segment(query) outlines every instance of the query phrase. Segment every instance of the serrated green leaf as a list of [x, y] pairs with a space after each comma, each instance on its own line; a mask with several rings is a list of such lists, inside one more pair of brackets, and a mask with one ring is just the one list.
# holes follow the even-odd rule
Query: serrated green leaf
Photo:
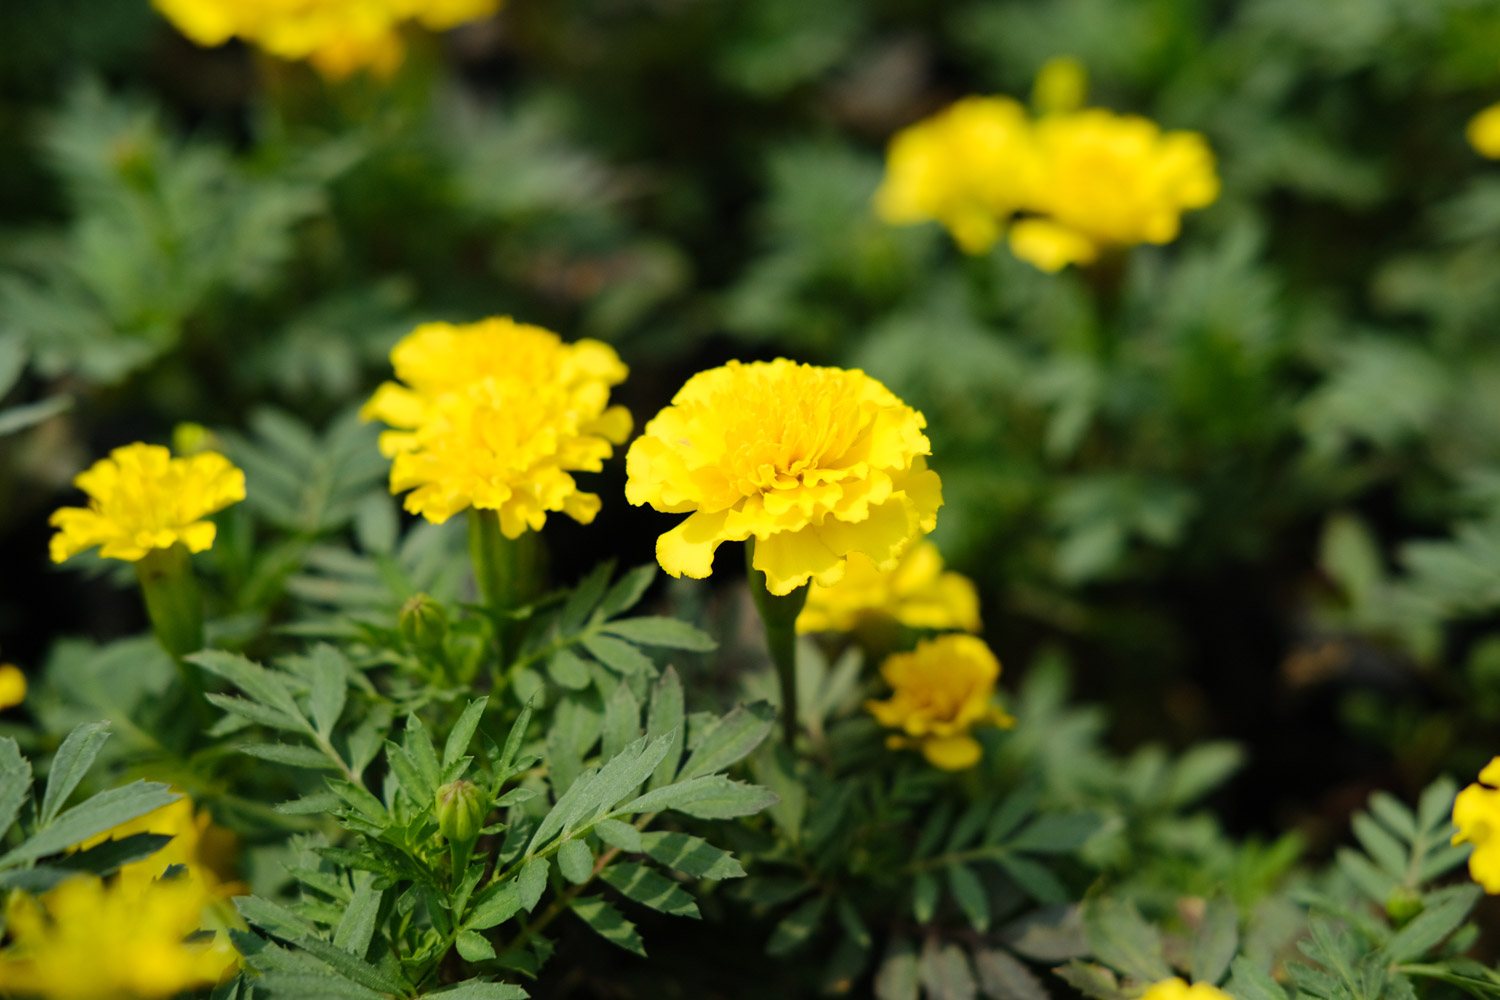
[[1102, 820], [1096, 814], [1088, 813], [1048, 814], [1037, 817], [1009, 841], [1007, 846], [1014, 850], [1035, 853], [1065, 853], [1077, 850], [1102, 827]]
[[641, 833], [633, 826], [613, 819], [606, 818], [599, 821], [593, 828], [595, 835], [606, 844], [628, 853], [642, 853], [644, 849]]
[[454, 765], [467, 754], [470, 743], [481, 721], [488, 702], [488, 696], [484, 696], [474, 701], [470, 702], [453, 726], [445, 743], [441, 764], [442, 770], [445, 777]]
[[1084, 995], [1095, 1000], [1124, 1000], [1126, 995], [1120, 988], [1115, 976], [1111, 970], [1097, 964], [1084, 962], [1075, 959], [1053, 970], [1054, 974]]
[[561, 648], [548, 659], [546, 668], [549, 677], [560, 686], [572, 690], [581, 690], [588, 687], [592, 682], [588, 664], [567, 648]]
[[14, 823], [19, 810], [31, 793], [32, 781], [32, 769], [30, 763], [22, 757], [15, 739], [5, 737], [0, 739], [0, 838], [4, 837]]
[[252, 699], [295, 719], [304, 719], [292, 695], [279, 676], [245, 657], [218, 650], [204, 650], [188, 655], [185, 659], [232, 683]]
[[721, 775], [709, 775], [680, 782], [650, 791], [616, 810], [615, 815], [620, 816], [665, 810], [673, 810], [702, 819], [725, 819], [754, 814], [774, 803], [776, 799], [774, 795], [760, 786], [740, 784]]
[[111, 874], [122, 866], [147, 858], [170, 842], [172, 837], [168, 835], [149, 833], [136, 833], [118, 839], [112, 838], [87, 849], [65, 855], [52, 862], [51, 866], [64, 872], [87, 871], [102, 877]]
[[1423, 831], [1433, 831], [1446, 824], [1451, 814], [1458, 789], [1452, 779], [1445, 776], [1433, 782], [1420, 796], [1418, 808], [1418, 823]]
[[614, 758], [637, 737], [640, 730], [640, 706], [627, 684], [619, 684], [606, 702], [601, 735], [601, 759], [608, 760]]
[[1171, 977], [1172, 971], [1163, 956], [1163, 944], [1159, 932], [1143, 919], [1132, 903], [1106, 899], [1094, 899], [1085, 906], [1083, 912], [1085, 934], [1095, 957], [1117, 970], [1140, 981], [1151, 983]]
[[1336, 863], [1339, 868], [1369, 899], [1373, 903], [1384, 906], [1401, 882], [1380, 870], [1361, 853], [1349, 848], [1340, 848], [1336, 854]]
[[529, 995], [523, 987], [511, 984], [486, 982], [471, 980], [420, 995], [423, 1000], [491, 1000], [525, 1000]]
[[1425, 897], [1423, 911], [1392, 936], [1385, 948], [1392, 962], [1399, 963], [1412, 961], [1429, 952], [1456, 930], [1464, 921], [1482, 894], [1477, 885], [1458, 885], [1439, 890]]
[[308, 952], [351, 981], [382, 993], [394, 996], [405, 996], [410, 990], [409, 984], [391, 974], [335, 946], [319, 937], [302, 935], [288, 939], [290, 943]]
[[359, 985], [330, 972], [303, 972], [265, 971], [255, 979], [256, 995], [269, 997], [273, 1000], [302, 1000], [313, 997], [330, 1000], [391, 1000], [387, 995]]
[[722, 772], [751, 753], [765, 738], [775, 724], [775, 710], [766, 702], [758, 702], [748, 706], [739, 706], [724, 716], [704, 734], [683, 766], [680, 775], [680, 779], [689, 779]]
[[650, 777], [647, 786], [649, 790], [670, 783], [676, 775], [681, 762], [685, 736], [684, 715], [684, 697], [680, 678], [673, 667], [668, 666], [653, 686], [648, 716], [647, 733], [648, 739], [655, 740], [670, 733], [673, 737], [663, 757]]
[[496, 763], [497, 781], [509, 777], [512, 768], [516, 761], [520, 746], [532, 715], [532, 704], [528, 702], [522, 708], [508, 735], [503, 749]]
[[975, 950], [972, 957], [981, 992], [990, 1000], [1050, 1000], [1049, 993], [1038, 978], [1023, 964], [1008, 953], [994, 948], [982, 947]]
[[52, 823], [0, 858], [0, 869], [27, 863], [64, 850], [111, 828], [143, 815], [177, 800], [180, 796], [161, 783], [137, 781], [122, 787], [102, 792], [59, 814]]
[[277, 710], [245, 698], [214, 693], [209, 693], [205, 697], [212, 704], [228, 714], [262, 725], [284, 731], [303, 733], [307, 731], [302, 721]]
[[419, 772], [425, 785], [434, 790], [441, 784], [442, 767], [431, 739], [420, 719], [414, 714], [409, 714], [406, 720], [402, 741], [402, 746]]
[[1218, 895], [1207, 903], [1202, 920], [1192, 940], [1189, 965], [1194, 981], [1215, 984], [1223, 978], [1238, 950], [1238, 912], [1233, 900]]
[[934, 917], [940, 893], [939, 884], [936, 878], [931, 872], [924, 871], [917, 873], [912, 882], [912, 907], [913, 917], [917, 923], [924, 926], [930, 923]]
[[796, 951], [807, 944], [820, 927], [829, 905], [829, 896], [820, 893], [805, 901], [777, 924], [766, 946], [767, 953], [776, 956], [785, 955]]
[[[491, 928], [510, 919], [522, 910], [523, 906], [518, 880], [513, 879], [494, 887], [486, 889], [478, 896], [470, 913], [463, 922], [465, 927], [480, 930]], [[544, 869], [542, 881], [543, 890], [546, 883]]]
[[950, 892], [972, 926], [981, 933], [988, 931], [991, 918], [988, 895], [981, 880], [975, 872], [961, 864], [954, 864], [946, 868]]
[[600, 936], [623, 949], [644, 957], [646, 953], [640, 937], [633, 924], [616, 909], [600, 897], [589, 897], [575, 900], [570, 904], [571, 911]]
[[563, 636], [572, 635], [579, 630], [599, 602], [608, 584], [614, 565], [612, 559], [598, 564], [573, 588], [559, 615], [558, 630]]
[[1068, 897], [1066, 889], [1047, 867], [1025, 856], [1007, 852], [997, 855], [995, 860], [1019, 887], [1038, 902], [1045, 904], [1058, 904], [1066, 901]]
[[639, 674], [653, 675], [656, 671], [655, 664], [635, 647], [619, 639], [599, 634], [592, 634], [582, 640], [582, 645], [593, 657], [610, 669], [624, 676], [633, 676]]
[[1242, 766], [1245, 757], [1243, 749], [1236, 744], [1218, 741], [1198, 744], [1184, 753], [1172, 769], [1168, 786], [1168, 801], [1179, 806], [1189, 805], [1220, 785]]
[[354, 878], [354, 891], [334, 932], [333, 941], [334, 945], [362, 958], [366, 957], [375, 931], [384, 891], [375, 887], [375, 877], [370, 873], [359, 873]]
[[1368, 805], [1372, 813], [1390, 830], [1405, 841], [1410, 842], [1416, 839], [1417, 833], [1416, 817], [1401, 803], [1390, 794], [1382, 791], [1377, 791], [1371, 796]]
[[101, 721], [81, 724], [71, 731], [57, 750], [52, 763], [38, 817], [38, 824], [43, 827], [50, 823], [89, 770], [109, 736], [109, 722]]
[[315, 731], [325, 740], [330, 737], [342, 713], [346, 701], [350, 668], [344, 655], [335, 647], [326, 643], [319, 643], [309, 652], [310, 681], [309, 710]]
[[1242, 956], [1234, 959], [1231, 964], [1231, 978], [1225, 989], [1236, 1000], [1287, 1000], [1287, 994], [1279, 984], [1265, 971], [1248, 958]]
[[528, 912], [533, 911], [547, 887], [549, 864], [548, 860], [543, 858], [531, 858], [521, 868], [516, 879], [516, 883], [522, 907]]
[[1352, 819], [1351, 826], [1357, 840], [1374, 861], [1389, 875], [1397, 879], [1404, 879], [1409, 865], [1408, 851], [1396, 838], [1366, 813], [1356, 813]]
[[646, 854], [659, 863], [698, 878], [713, 879], [739, 878], [745, 876], [745, 870], [733, 856], [697, 837], [677, 832], [649, 832], [641, 835], [642, 848]]
[[235, 910], [247, 923], [275, 936], [290, 940], [298, 936], [316, 936], [319, 932], [317, 925], [279, 903], [257, 896], [237, 896], [232, 899]]
[[647, 591], [657, 575], [657, 565], [653, 562], [629, 570], [611, 587], [599, 604], [595, 616], [596, 621], [609, 619], [633, 607]]
[[593, 873], [594, 857], [587, 845], [580, 839], [569, 839], [562, 842], [556, 855], [556, 859], [560, 873], [569, 881], [575, 884], [582, 884], [590, 879]]
[[304, 746], [276, 743], [262, 743], [260, 744], [242, 744], [237, 748], [240, 752], [257, 758], [292, 767], [313, 770], [336, 771], [339, 767], [319, 750]]
[[600, 874], [603, 880], [626, 897], [640, 904], [664, 913], [696, 919], [700, 916], [698, 908], [692, 897], [673, 881], [643, 865], [627, 862], [621, 862], [608, 867]]
[[406, 749], [392, 742], [386, 741], [386, 759], [399, 786], [418, 809], [424, 808], [435, 801], [436, 793], [436, 786], [428, 783], [423, 773]]
[[470, 962], [477, 962], [489, 960], [495, 958], [495, 950], [487, 938], [473, 930], [461, 930], [455, 938], [455, 946], [458, 952], [463, 959]]
[[602, 626], [601, 631], [638, 645], [706, 652], [718, 647], [712, 637], [686, 622], [667, 617], [645, 616], [614, 621]]

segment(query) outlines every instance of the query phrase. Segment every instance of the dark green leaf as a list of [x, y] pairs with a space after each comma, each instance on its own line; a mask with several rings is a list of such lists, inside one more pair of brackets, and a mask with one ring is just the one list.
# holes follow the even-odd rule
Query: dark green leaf
[[983, 883], [975, 872], [960, 863], [947, 867], [947, 873], [950, 892], [969, 922], [977, 931], [984, 933], [990, 928], [990, 910], [988, 896]]
[[759, 702], [751, 705], [736, 707], [708, 730], [698, 742], [680, 773], [682, 780], [721, 772], [748, 755], [763, 741], [775, 723], [775, 711], [767, 702]]
[[940, 893], [939, 884], [936, 878], [931, 872], [924, 871], [918, 873], [912, 881], [913, 915], [918, 924], [927, 925], [934, 917]]
[[710, 636], [693, 626], [676, 619], [664, 617], [647, 616], [614, 621], [602, 627], [602, 631], [636, 644], [654, 647], [679, 649], [701, 652], [711, 651], [718, 645]]
[[1106, 899], [1094, 899], [1084, 907], [1084, 929], [1094, 955], [1103, 962], [1125, 974], [1143, 982], [1152, 983], [1171, 977], [1172, 973], [1163, 956], [1162, 940], [1158, 931], [1143, 919], [1132, 903]]
[[1039, 816], [1011, 839], [1007, 845], [1013, 850], [1037, 853], [1065, 853], [1077, 850], [1103, 825], [1098, 815], [1090, 813], [1070, 814], [1050, 814]]
[[650, 659], [633, 646], [621, 640], [607, 636], [596, 634], [583, 638], [582, 643], [588, 652], [607, 667], [625, 676], [640, 674], [653, 675], [657, 669]]
[[698, 878], [715, 879], [737, 878], [745, 876], [745, 870], [733, 856], [697, 837], [677, 832], [650, 832], [642, 835], [641, 840], [645, 853], [659, 863]]
[[766, 947], [767, 953], [771, 955], [785, 955], [798, 950], [807, 944], [819, 928], [829, 905], [829, 896], [819, 893], [801, 904], [777, 924]]
[[672, 915], [699, 918], [698, 908], [692, 897], [673, 881], [643, 865], [625, 862], [612, 865], [603, 871], [601, 878], [624, 896], [647, 907]]
[[648, 716], [647, 737], [652, 740], [671, 733], [673, 738], [662, 759], [648, 781], [648, 789], [653, 789], [672, 782], [681, 763], [685, 734], [683, 689], [674, 667], [668, 666], [653, 686]]
[[600, 603], [595, 617], [599, 620], [610, 619], [634, 606], [641, 598], [654, 580], [657, 572], [656, 563], [647, 563], [625, 573], [609, 590]]
[[164, 784], [138, 781], [100, 793], [59, 814], [52, 823], [0, 858], [0, 869], [22, 864], [62, 851], [111, 828], [151, 812], [180, 798]]
[[759, 786], [741, 784], [719, 775], [710, 775], [668, 785], [646, 793], [616, 810], [616, 815], [629, 815], [670, 809], [703, 819], [724, 819], [753, 814], [774, 803], [775, 796]]
[[21, 756], [18, 745], [11, 737], [0, 738], [0, 838], [10, 829], [22, 805], [31, 793], [32, 771], [30, 763]]
[[623, 949], [644, 957], [646, 953], [640, 937], [633, 924], [616, 909], [600, 897], [575, 899], [570, 905], [571, 911], [600, 936]]
[[549, 862], [543, 858], [531, 858], [522, 866], [516, 879], [521, 905], [528, 912], [534, 910], [547, 886]]
[[592, 680], [587, 663], [567, 648], [559, 650], [548, 659], [547, 672], [554, 682], [563, 687], [574, 690], [580, 690], [588, 687]]
[[635, 827], [617, 820], [605, 818], [599, 821], [594, 827], [594, 833], [604, 843], [628, 853], [642, 853], [644, 849], [641, 834]]
[[470, 962], [486, 961], [495, 957], [494, 948], [487, 938], [473, 930], [461, 930], [455, 938], [455, 947], [462, 958]]
[[1048, 992], [1037, 977], [1023, 964], [1009, 954], [998, 949], [982, 947], [973, 953], [974, 966], [978, 975], [980, 991], [991, 1000], [1050, 1000]]
[[1192, 940], [1189, 967], [1194, 981], [1215, 984], [1222, 979], [1238, 950], [1238, 912], [1233, 900], [1223, 896], [1217, 896], [1208, 902], [1201, 922]]
[[594, 857], [587, 845], [580, 839], [569, 839], [563, 841], [558, 850], [556, 860], [560, 873], [569, 881], [575, 884], [582, 884], [590, 879], [593, 873]]
[[1458, 885], [1436, 891], [1425, 898], [1423, 911], [1392, 937], [1385, 947], [1392, 961], [1398, 963], [1412, 961], [1429, 952], [1460, 926], [1482, 894], [1477, 885]]
[[39, 826], [45, 826], [52, 821], [92, 765], [109, 736], [107, 721], [80, 724], [70, 732], [56, 752], [50, 769], [38, 820]]
[[1287, 1000], [1287, 994], [1279, 984], [1265, 971], [1248, 958], [1242, 956], [1234, 959], [1231, 964], [1232, 976], [1225, 990], [1236, 1000]]
[[337, 764], [318, 750], [303, 746], [277, 743], [266, 743], [262, 744], [242, 744], [238, 748], [242, 753], [279, 764], [298, 768], [314, 770], [338, 770]]

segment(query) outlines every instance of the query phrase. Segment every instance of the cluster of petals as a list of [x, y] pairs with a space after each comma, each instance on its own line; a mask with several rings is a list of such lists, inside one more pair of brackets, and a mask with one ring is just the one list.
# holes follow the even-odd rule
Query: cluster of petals
[[[1070, 264], [1089, 264], [1109, 249], [1145, 243], [1166, 244], [1177, 237], [1183, 212], [1211, 204], [1220, 193], [1213, 155], [1202, 135], [1187, 131], [1164, 132], [1151, 120], [1098, 109], [1051, 109], [1033, 121], [1017, 103], [1004, 97], [969, 97], [898, 133], [890, 143], [885, 178], [874, 199], [878, 215], [894, 225], [938, 220], [966, 253], [986, 253], [1008, 230], [1011, 252], [1044, 270], [1054, 272]], [[1067, 89], [1081, 99], [1081, 86]]]
[[308, 61], [326, 77], [337, 79], [366, 68], [387, 75], [400, 65], [405, 52], [400, 30], [409, 21], [438, 32], [494, 14], [502, 0], [153, 0], [156, 6], [189, 39], [202, 46], [216, 46], [237, 38], [285, 60]]
[[1001, 666], [987, 645], [975, 636], [952, 633], [919, 642], [914, 651], [894, 654], [882, 663], [880, 674], [893, 691], [890, 699], [867, 701], [865, 707], [881, 725], [900, 731], [887, 737], [887, 744], [891, 749], [918, 748], [933, 766], [946, 770], [962, 770], [973, 766], [982, 756], [982, 747], [971, 734], [977, 726], [1011, 727], [1015, 720], [993, 701]]
[[173, 837], [162, 849], [144, 859], [125, 865], [106, 881], [92, 875], [75, 875], [37, 898], [17, 891], [6, 903], [8, 946], [0, 951], [0, 993], [66, 1000], [117, 1000], [121, 998], [165, 998], [220, 982], [237, 967], [239, 957], [226, 934], [231, 921], [225, 897], [230, 890], [213, 869], [214, 842], [225, 843], [229, 835], [210, 826], [207, 813], [195, 813], [187, 797], [75, 846], [80, 850], [139, 833], [157, 833]]
[[49, 522], [57, 529], [49, 544], [52, 561], [61, 562], [83, 550], [98, 546], [103, 557], [137, 562], [156, 549], [168, 549], [179, 543], [194, 553], [211, 548], [217, 529], [207, 516], [245, 498], [245, 474], [220, 453], [205, 452], [187, 457], [173, 457], [166, 447], [137, 443], [118, 448], [76, 477], [74, 483], [90, 497], [87, 507], [65, 507], [54, 512]]
[[1495, 757], [1480, 771], [1477, 783], [1471, 784], [1457, 794], [1451, 819], [1458, 830], [1452, 837], [1452, 844], [1468, 843], [1474, 845], [1468, 861], [1470, 876], [1490, 894], [1500, 894], [1500, 757]]
[[881, 571], [893, 568], [908, 544], [934, 527], [942, 500], [940, 479], [925, 465], [930, 449], [923, 416], [862, 371], [810, 366], [779, 358], [773, 362], [732, 363], [694, 375], [633, 443], [627, 457], [627, 499], [633, 504], [691, 516], [657, 539], [657, 560], [672, 576], [708, 577], [720, 543], [754, 539], [753, 567], [764, 573], [769, 592], [785, 596], [811, 580], [829, 586], [844, 578], [849, 557], [859, 553]]
[[1208, 982], [1197, 982], [1190, 985], [1180, 978], [1174, 977], [1156, 983], [1148, 988], [1139, 1000], [1231, 1000], [1230, 995]]
[[392, 493], [407, 492], [405, 508], [438, 524], [469, 507], [496, 511], [507, 538], [543, 528], [548, 512], [561, 512], [589, 524], [601, 506], [597, 495], [581, 492], [571, 472], [597, 471], [631, 432], [631, 415], [621, 406], [608, 406], [610, 388], [624, 380], [628, 371], [610, 346], [588, 339], [569, 345], [549, 331], [501, 317], [466, 325], [424, 324], [397, 344], [390, 357], [398, 380], [380, 386], [361, 412], [368, 419], [378, 419], [395, 428], [381, 435], [381, 451], [393, 460], [390, 483]]
[[972, 581], [961, 574], [944, 570], [944, 561], [936, 545], [924, 537], [910, 545], [895, 566], [883, 572], [867, 557], [859, 553], [849, 555], [844, 579], [830, 586], [813, 585], [795, 625], [799, 632], [850, 632], [869, 626], [892, 622], [915, 629], [977, 631], [981, 628], [978, 593]]

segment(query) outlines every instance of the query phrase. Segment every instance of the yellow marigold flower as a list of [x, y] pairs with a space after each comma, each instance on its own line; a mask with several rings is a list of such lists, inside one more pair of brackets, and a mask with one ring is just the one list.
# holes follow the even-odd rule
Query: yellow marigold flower
[[500, 5], [500, 0], [153, 0], [156, 6], [185, 35], [199, 45], [215, 46], [237, 37], [285, 60], [308, 60], [325, 76], [338, 79], [367, 68], [384, 75], [393, 72], [405, 55], [399, 28], [406, 22], [415, 20], [431, 30], [445, 30], [461, 23], [493, 15]]
[[148, 857], [121, 867], [114, 877], [121, 887], [143, 889], [173, 866], [182, 866], [186, 872], [178, 877], [191, 881], [202, 890], [206, 899], [237, 894], [243, 890], [236, 884], [228, 882], [235, 842], [234, 834], [212, 824], [208, 811], [196, 811], [192, 800], [184, 795], [175, 801], [142, 816], [118, 825], [76, 845], [74, 850], [86, 850], [109, 840], [118, 840], [135, 834], [150, 833], [171, 836], [171, 840]]
[[1182, 979], [1176, 977], [1160, 981], [1150, 987], [1139, 1000], [1232, 1000], [1228, 994], [1209, 983], [1203, 982], [1194, 983], [1190, 986]]
[[1087, 70], [1079, 60], [1070, 56], [1060, 56], [1048, 60], [1038, 73], [1033, 85], [1032, 103], [1039, 112], [1046, 114], [1073, 112], [1082, 106], [1087, 92], [1088, 80]]
[[1213, 156], [1201, 134], [1183, 131], [1163, 133], [1155, 123], [1137, 116], [1121, 116], [1099, 108], [1043, 117], [1035, 126], [1039, 163], [1036, 183], [1024, 207], [1043, 217], [1043, 223], [1012, 229], [1011, 251], [1044, 269], [1055, 270], [1067, 263], [1089, 263], [1106, 247], [1169, 242], [1177, 236], [1183, 211], [1210, 205], [1220, 192]]
[[986, 644], [972, 635], [948, 634], [920, 642], [913, 652], [894, 654], [882, 664], [881, 675], [894, 691], [887, 701], [867, 701], [865, 707], [882, 725], [903, 731], [886, 739], [892, 749], [919, 748], [931, 765], [946, 770], [962, 770], [977, 764], [983, 749], [970, 733], [975, 726], [992, 725], [1009, 728], [1015, 720], [992, 701], [1001, 666]]
[[889, 621], [919, 629], [978, 631], [980, 626], [978, 593], [972, 581], [957, 572], [944, 572], [944, 562], [935, 544], [924, 538], [910, 545], [895, 567], [882, 573], [868, 557], [856, 552], [848, 557], [845, 578], [829, 587], [814, 585], [809, 590], [807, 602], [796, 623], [798, 632], [852, 631], [871, 621]]
[[0, 954], [0, 993], [66, 1000], [119, 1000], [123, 998], [163, 998], [218, 983], [235, 968], [238, 956], [225, 933], [185, 940], [205, 926], [205, 908], [211, 901], [192, 880], [176, 878], [139, 883], [105, 882], [92, 875], [77, 875], [39, 897], [13, 892], [5, 906], [9, 944]]
[[22, 704], [26, 698], [27, 690], [27, 682], [25, 674], [14, 664], [6, 663], [0, 665], [0, 709], [10, 708]]
[[1452, 844], [1469, 843], [1474, 845], [1468, 863], [1471, 877], [1490, 894], [1500, 894], [1500, 757], [1496, 757], [1479, 772], [1478, 783], [1471, 784], [1457, 794], [1451, 819], [1458, 829], [1452, 838]]
[[1036, 162], [1030, 124], [1022, 105], [1006, 97], [969, 97], [897, 133], [889, 145], [885, 177], [875, 197], [876, 213], [887, 223], [905, 224], [940, 221], [966, 253], [985, 253], [1002, 236], [1007, 218], [1021, 205], [1032, 182]]
[[183, 458], [173, 458], [166, 447], [137, 443], [117, 448], [76, 477], [73, 483], [91, 497], [87, 508], [67, 507], [55, 511], [49, 522], [58, 529], [50, 541], [51, 560], [59, 563], [83, 550], [99, 545], [101, 556], [135, 562], [155, 549], [167, 549], [180, 542], [194, 553], [211, 548], [217, 527], [205, 517], [245, 498], [244, 474], [219, 453], [206, 452]]
[[1470, 145], [1481, 155], [1491, 159], [1500, 159], [1500, 102], [1486, 108], [1473, 117], [1467, 126], [1466, 133]]
[[569, 345], [549, 331], [497, 318], [466, 326], [427, 323], [395, 346], [391, 361], [403, 384], [382, 384], [362, 412], [398, 428], [381, 435], [380, 449], [393, 459], [391, 492], [408, 491], [405, 508], [438, 523], [469, 507], [497, 510], [504, 535], [511, 538], [543, 527], [548, 512], [559, 511], [588, 524], [601, 506], [598, 496], [579, 491], [570, 471], [595, 471], [629, 435], [633, 421], [624, 407], [608, 405], [610, 387], [622, 381], [628, 372], [611, 347], [590, 339]]
[[668, 513], [691, 513], [686, 520], [657, 539], [657, 561], [669, 575], [702, 578], [710, 575], [715, 551], [721, 542], [755, 539], [753, 567], [765, 574], [769, 593], [785, 596], [812, 579], [829, 586], [844, 578], [848, 555], [861, 552], [883, 571], [892, 568], [910, 541], [933, 528], [942, 499], [940, 479], [925, 466], [930, 449], [923, 416], [862, 371], [817, 367], [782, 359], [746, 364], [736, 361], [692, 376], [632, 445], [627, 456], [627, 500]]

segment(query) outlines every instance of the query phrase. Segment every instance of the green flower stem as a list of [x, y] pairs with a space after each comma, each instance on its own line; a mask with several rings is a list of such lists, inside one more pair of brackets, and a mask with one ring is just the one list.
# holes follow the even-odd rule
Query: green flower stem
[[754, 536], [746, 541], [746, 562], [750, 592], [763, 621], [768, 649], [776, 668], [782, 696], [783, 738], [787, 746], [794, 746], [799, 727], [797, 685], [795, 622], [806, 602], [808, 585], [804, 584], [786, 595], [773, 595], [768, 589], [765, 574], [754, 568]]
[[180, 542], [169, 548], [152, 550], [135, 564], [147, 612], [157, 639], [177, 665], [185, 686], [196, 703], [203, 701], [203, 680], [197, 668], [185, 662], [183, 657], [204, 648], [204, 617], [202, 596], [193, 572], [188, 551]]
[[513, 540], [506, 537], [501, 530], [498, 511], [469, 508], [469, 539], [470, 553], [480, 593], [491, 614], [502, 667], [508, 656], [515, 656], [516, 621], [510, 614], [534, 594], [536, 553], [534, 533], [528, 532]]

